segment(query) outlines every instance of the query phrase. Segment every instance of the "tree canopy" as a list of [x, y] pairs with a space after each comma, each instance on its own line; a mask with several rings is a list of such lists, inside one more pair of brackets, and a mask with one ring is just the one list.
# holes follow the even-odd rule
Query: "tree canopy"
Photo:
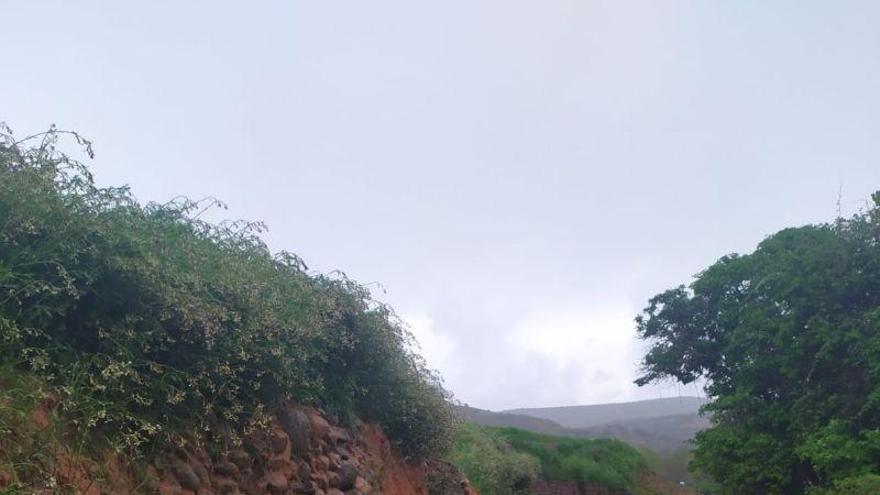
[[880, 193], [874, 193], [872, 207], [851, 217], [832, 223], [785, 229], [765, 239], [751, 255], [726, 255], [696, 277], [694, 281], [654, 296], [636, 320], [638, 334], [651, 345], [643, 360], [639, 384], [670, 378], [689, 383], [705, 378], [713, 427], [697, 435], [693, 467], [714, 477], [722, 494], [794, 494], [850, 484], [880, 470]]

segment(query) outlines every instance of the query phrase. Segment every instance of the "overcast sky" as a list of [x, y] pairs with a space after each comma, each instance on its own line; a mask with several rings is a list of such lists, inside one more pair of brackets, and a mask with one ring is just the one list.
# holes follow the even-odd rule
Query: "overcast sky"
[[0, 1], [0, 117], [21, 133], [43, 130], [51, 123], [80, 131], [97, 143], [93, 169], [102, 184], [129, 184], [140, 200], [216, 196], [230, 204], [229, 216], [267, 221], [270, 246], [299, 253], [315, 271], [342, 270], [361, 282], [382, 282], [375, 296], [393, 305], [412, 326], [429, 364], [439, 370], [458, 399], [483, 408], [562, 405], [696, 394], [694, 387], [634, 387], [640, 350], [632, 319], [654, 293], [687, 281], [724, 253], [751, 251], [761, 239], [783, 227], [832, 220], [841, 189], [843, 213], [855, 212], [880, 183], [880, 1], [530, 0], [195, 2]]

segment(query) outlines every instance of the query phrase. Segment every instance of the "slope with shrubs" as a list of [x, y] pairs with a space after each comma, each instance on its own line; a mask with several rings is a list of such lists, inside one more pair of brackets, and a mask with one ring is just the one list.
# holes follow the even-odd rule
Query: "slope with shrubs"
[[540, 464], [537, 458], [526, 453], [516, 451], [496, 429], [479, 426], [471, 423], [465, 423], [459, 429], [450, 458], [451, 462], [459, 468], [482, 495], [505, 494], [529, 494], [531, 486], [540, 477]]
[[373, 300], [366, 289], [345, 277], [312, 273], [297, 256], [286, 252], [272, 253], [259, 236], [263, 225], [245, 222], [211, 223], [199, 219], [204, 209], [220, 203], [179, 199], [162, 204], [140, 204], [125, 187], [97, 187], [87, 168], [55, 148], [59, 137], [71, 136], [91, 154], [91, 144], [75, 134], [54, 130], [17, 141], [5, 125], [0, 130], [0, 359], [5, 369], [34, 378], [48, 387], [66, 424], [121, 451], [143, 455], [156, 446], [185, 439], [218, 448], [237, 443], [243, 434], [260, 426], [279, 404], [289, 400], [318, 404], [343, 418], [355, 415], [381, 423], [401, 452], [415, 459], [442, 453], [450, 445], [453, 417], [446, 393], [418, 355], [410, 351], [410, 336], [390, 308]]
[[509, 427], [497, 428], [468, 424], [461, 430], [452, 454], [452, 460], [468, 477], [483, 495], [531, 493], [532, 486], [538, 480], [573, 482], [577, 484], [592, 484], [615, 490], [643, 493], [639, 484], [640, 477], [648, 473], [646, 461], [637, 450], [620, 441], [611, 439], [578, 439], [540, 434]]

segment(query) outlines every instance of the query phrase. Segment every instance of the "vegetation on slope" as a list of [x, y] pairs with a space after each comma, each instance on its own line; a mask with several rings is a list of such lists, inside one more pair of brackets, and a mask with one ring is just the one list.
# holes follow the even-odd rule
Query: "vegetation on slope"
[[539, 459], [543, 478], [550, 480], [564, 480], [580, 482], [593, 482], [614, 489], [632, 488], [638, 474], [646, 469], [645, 461], [636, 449], [620, 441], [612, 439], [577, 439], [539, 434], [511, 428], [502, 428], [497, 430], [498, 434], [516, 450], [530, 454]]
[[451, 456], [453, 461], [467, 476], [483, 495], [529, 493], [530, 486], [537, 479], [583, 483], [593, 483], [613, 489], [635, 489], [638, 477], [648, 469], [645, 460], [637, 450], [620, 441], [608, 439], [578, 439], [540, 434], [514, 428], [494, 428], [467, 424], [460, 432]]
[[91, 153], [91, 145], [76, 134], [53, 131], [17, 141], [5, 125], [0, 131], [0, 359], [4, 365], [33, 375], [50, 386], [69, 425], [109, 440], [117, 449], [135, 452], [183, 438], [221, 447], [237, 443], [243, 432], [260, 427], [273, 409], [284, 400], [313, 401], [343, 416], [355, 414], [380, 422], [405, 454], [418, 457], [441, 453], [450, 443], [453, 414], [439, 381], [410, 349], [410, 335], [388, 307], [373, 300], [366, 289], [342, 275], [313, 274], [297, 256], [286, 252], [272, 254], [259, 236], [261, 224], [244, 222], [212, 224], [199, 218], [204, 209], [219, 203], [184, 199], [141, 205], [125, 187], [97, 188], [87, 168], [55, 149], [60, 136], [71, 135]]
[[764, 240], [751, 255], [727, 255], [699, 275], [689, 287], [681, 286], [655, 296], [638, 319], [638, 334], [652, 344], [644, 360], [644, 373], [639, 383], [671, 377], [686, 383], [706, 377], [713, 427], [697, 435], [694, 466], [718, 480], [722, 494], [796, 494], [828, 488], [854, 494], [857, 486], [869, 487], [880, 470], [880, 270], [880, 192], [870, 210], [834, 223], [786, 229]]
[[483, 495], [527, 494], [532, 484], [540, 475], [539, 461], [533, 456], [514, 450], [506, 440], [494, 429], [483, 427], [470, 423], [464, 423], [459, 429], [449, 460], [464, 473], [472, 485]]

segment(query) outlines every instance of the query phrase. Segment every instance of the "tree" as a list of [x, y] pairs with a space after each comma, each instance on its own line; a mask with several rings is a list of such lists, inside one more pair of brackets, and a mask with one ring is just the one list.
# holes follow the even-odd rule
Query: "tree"
[[880, 470], [880, 193], [873, 194], [874, 207], [849, 219], [839, 219], [834, 223], [785, 229], [764, 240], [751, 255], [726, 255], [696, 277], [690, 287], [681, 286], [654, 296], [636, 320], [639, 336], [651, 345], [643, 361], [639, 385], [671, 377], [687, 384], [703, 377], [710, 402], [705, 408], [714, 424], [697, 436], [693, 466], [717, 479], [724, 494], [799, 494], [812, 487], [825, 487]]

